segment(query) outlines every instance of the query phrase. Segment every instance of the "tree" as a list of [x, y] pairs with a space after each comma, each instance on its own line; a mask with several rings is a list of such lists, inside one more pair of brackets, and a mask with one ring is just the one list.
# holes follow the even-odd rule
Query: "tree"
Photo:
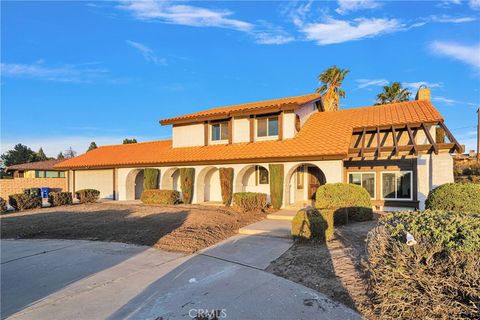
[[65, 159], [65, 157], [61, 151], [57, 156], [57, 159], [60, 160]]
[[72, 147], [68, 147], [70, 148], [68, 149], [63, 153], [65, 154], [63, 154], [66, 159], [72, 158], [76, 156], [77, 152], [72, 149]]
[[134, 137], [133, 139], [126, 138], [123, 140], [123, 144], [128, 144], [137, 143], [137, 141]]
[[394, 82], [389, 85], [383, 87], [383, 92], [377, 95], [377, 100], [376, 105], [380, 105], [399, 102], [408, 101], [411, 93], [407, 88], [402, 88], [402, 85], [398, 82]]
[[97, 148], [98, 148], [95, 142], [91, 142], [91, 145], [90, 143], [88, 150], [87, 148], [87, 152], [88, 152]]
[[37, 155], [38, 161], [44, 161], [49, 159], [45, 154], [43, 150], [44, 149], [40, 147], [39, 152], [38, 150]]
[[315, 91], [323, 95], [323, 101], [324, 107], [326, 111], [334, 110], [338, 110], [339, 106], [339, 99], [345, 97], [345, 91], [341, 89], [342, 82], [346, 76], [350, 71], [346, 69], [342, 69], [338, 68], [334, 65], [321, 73], [318, 77], [319, 81], [323, 84]]
[[5, 166], [10, 166], [12, 165], [25, 163], [38, 161], [38, 157], [36, 153], [26, 146], [21, 144], [18, 144], [14, 146], [13, 150], [10, 150], [0, 156], [3, 161]]

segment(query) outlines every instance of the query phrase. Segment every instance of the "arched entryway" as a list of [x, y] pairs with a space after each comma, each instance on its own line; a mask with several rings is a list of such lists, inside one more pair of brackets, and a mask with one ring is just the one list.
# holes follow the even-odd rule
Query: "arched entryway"
[[133, 200], [140, 199], [143, 190], [144, 170], [142, 169], [134, 169], [129, 172], [126, 179], [126, 200]]
[[197, 203], [208, 202], [216, 202], [221, 203], [222, 201], [219, 172], [218, 168], [211, 166], [201, 169], [198, 175], [195, 183], [196, 187], [196, 199]]
[[181, 190], [180, 179], [180, 171], [179, 169], [175, 167], [176, 168], [170, 168], [165, 171], [162, 176], [161, 183], [161, 189], [164, 190], [175, 190], [179, 191]]
[[310, 205], [314, 204], [317, 187], [326, 183], [326, 179], [322, 170], [317, 165], [306, 163], [302, 163], [291, 168], [286, 175], [285, 202], [287, 205], [300, 206]]
[[249, 165], [242, 168], [238, 173], [235, 178], [234, 184], [235, 186], [235, 192], [259, 192], [269, 194], [270, 190], [269, 184], [270, 182], [270, 178], [268, 169], [264, 166], [258, 165]]

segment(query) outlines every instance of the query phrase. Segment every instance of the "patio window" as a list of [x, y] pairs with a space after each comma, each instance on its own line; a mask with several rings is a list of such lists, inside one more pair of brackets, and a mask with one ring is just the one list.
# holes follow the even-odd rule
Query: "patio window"
[[222, 122], [220, 123], [216, 123], [211, 125], [211, 140], [214, 141], [221, 141], [228, 140], [228, 123], [226, 122]]
[[354, 173], [349, 173], [349, 183], [354, 184], [361, 186], [367, 190], [370, 195], [371, 199], [375, 199], [375, 193], [376, 180], [375, 173], [373, 172], [356, 172]]
[[273, 117], [258, 118], [257, 121], [257, 137], [261, 138], [264, 137], [269, 137], [278, 136], [278, 116]]
[[264, 184], [268, 184], [269, 183], [269, 179], [268, 170], [265, 168], [261, 166], [255, 166], [256, 178], [256, 185]]
[[412, 171], [400, 171], [396, 172], [382, 172], [382, 199], [395, 200], [412, 200]]

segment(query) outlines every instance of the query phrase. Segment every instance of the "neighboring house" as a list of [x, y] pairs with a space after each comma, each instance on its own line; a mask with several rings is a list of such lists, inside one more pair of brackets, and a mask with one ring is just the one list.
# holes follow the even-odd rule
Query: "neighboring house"
[[65, 171], [54, 167], [57, 164], [65, 160], [61, 159], [61, 160], [54, 159], [52, 160], [40, 161], [21, 164], [13, 165], [6, 168], [7, 173], [9, 171], [13, 172], [13, 177], [16, 178], [65, 178]]
[[[104, 146], [58, 164], [57, 168], [69, 170], [68, 179], [69, 190], [73, 191], [83, 188], [94, 188], [101, 191], [101, 197], [122, 200], [136, 199], [142, 190], [141, 178], [144, 168], [158, 168], [160, 172], [160, 189], [180, 189], [179, 167], [195, 167], [194, 203], [221, 202], [219, 167], [230, 167], [234, 169], [234, 192], [248, 191], [270, 193], [269, 164], [280, 163], [284, 165], [284, 187], [283, 206], [300, 206], [310, 203], [318, 186], [325, 183], [348, 182], [363, 186], [371, 195], [373, 203], [379, 210], [402, 207], [421, 208], [428, 193], [434, 186], [453, 181], [452, 152], [461, 152], [462, 148], [444, 125], [444, 119], [430, 102], [430, 92], [428, 88], [421, 88], [415, 101], [335, 111], [324, 111], [321, 95], [315, 94], [223, 107], [162, 120], [161, 125], [172, 125], [172, 140], [162, 140], [135, 144]], [[438, 127], [445, 132], [450, 141], [434, 141]]]

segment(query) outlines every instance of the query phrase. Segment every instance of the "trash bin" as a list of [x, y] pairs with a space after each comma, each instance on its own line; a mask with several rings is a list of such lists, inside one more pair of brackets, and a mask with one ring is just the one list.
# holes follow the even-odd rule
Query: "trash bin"
[[46, 199], [47, 198], [48, 198], [50, 190], [50, 188], [46, 187], [42, 187], [41, 190], [41, 194], [42, 198]]

